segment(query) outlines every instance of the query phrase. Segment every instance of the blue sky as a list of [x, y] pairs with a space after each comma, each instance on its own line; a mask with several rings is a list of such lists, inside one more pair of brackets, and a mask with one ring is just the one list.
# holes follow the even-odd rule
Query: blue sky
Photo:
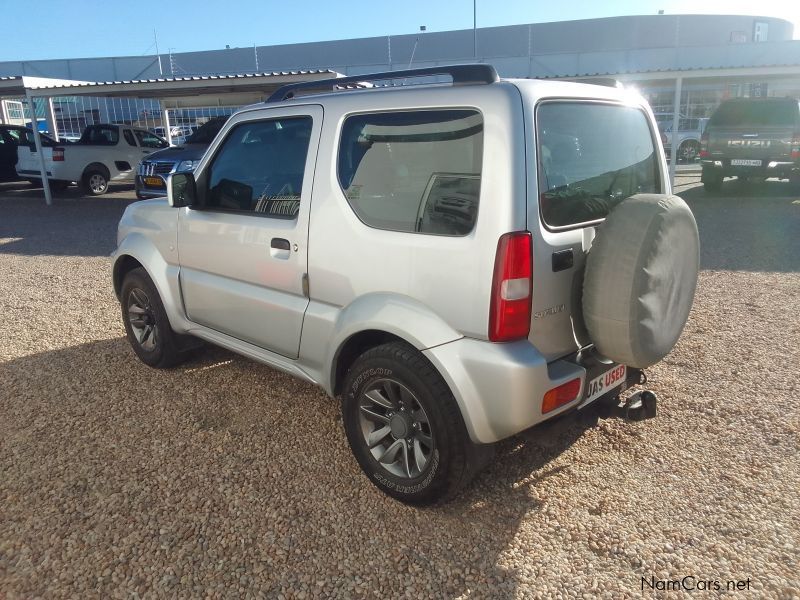
[[[473, 0], [403, 0], [396, 2], [373, 0], [138, 0], [131, 2], [112, 0], [0, 0], [4, 25], [0, 46], [0, 61], [154, 54], [153, 29], [157, 29], [160, 52], [166, 53], [170, 47], [176, 52], [250, 46], [414, 33], [422, 24], [432, 31], [472, 28]], [[795, 38], [800, 38], [800, 0], [724, 0], [565, 0], [476, 0], [478, 27], [637, 14], [656, 14], [660, 8], [667, 14], [703, 13], [754, 14], [784, 18], [795, 23]]]

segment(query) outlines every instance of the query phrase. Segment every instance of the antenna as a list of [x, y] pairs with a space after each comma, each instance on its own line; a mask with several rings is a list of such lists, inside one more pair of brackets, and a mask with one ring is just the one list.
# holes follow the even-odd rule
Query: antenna
[[[412, 64], [419, 40], [419, 35], [415, 38], [415, 42], [413, 47], [411, 56], [407, 69], [410, 69]], [[425, 30], [427, 29], [425, 25], [421, 25], [419, 28], [420, 32], [424, 34]]]
[[162, 65], [161, 58], [158, 46], [157, 35], [156, 29], [154, 27], [153, 31], [154, 35], [155, 47], [158, 58], [158, 63], [160, 76], [163, 77], [163, 70]]
[[259, 70], [258, 56], [257, 47], [255, 43], [254, 43], [253, 47], [254, 51], [255, 64], [255, 68], [256, 74]]

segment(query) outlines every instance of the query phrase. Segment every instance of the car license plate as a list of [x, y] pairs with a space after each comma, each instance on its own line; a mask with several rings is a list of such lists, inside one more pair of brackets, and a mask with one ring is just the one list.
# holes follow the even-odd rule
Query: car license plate
[[162, 187], [164, 186], [164, 181], [159, 177], [144, 177], [145, 184], [149, 186]]
[[626, 381], [627, 369], [625, 365], [616, 365], [612, 368], [588, 382], [584, 396], [586, 404], [612, 390]]
[[744, 159], [731, 159], [731, 166], [747, 166], [758, 167], [762, 166], [762, 160]]

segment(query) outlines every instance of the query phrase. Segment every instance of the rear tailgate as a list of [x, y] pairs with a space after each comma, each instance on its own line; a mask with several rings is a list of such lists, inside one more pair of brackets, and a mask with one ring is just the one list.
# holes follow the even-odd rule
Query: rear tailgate
[[[16, 167], [17, 173], [20, 177], [27, 178], [41, 178], [40, 161], [39, 156], [34, 146], [22, 145], [18, 147], [18, 161]], [[46, 146], [42, 148], [45, 161], [45, 165], [48, 177], [49, 178], [53, 176], [53, 147]]]
[[533, 289], [530, 340], [549, 361], [565, 356], [591, 343], [583, 323], [582, 308], [582, 292], [585, 261], [597, 228], [610, 210], [625, 198], [638, 193], [662, 193], [664, 171], [659, 132], [644, 108], [606, 100], [588, 101], [584, 98], [571, 99], [541, 99], [535, 109], [534, 135], [537, 164], [529, 165], [528, 227], [533, 233]]
[[708, 149], [711, 156], [725, 160], [746, 159], [759, 159], [765, 167], [769, 161], [790, 161], [794, 131], [792, 126], [745, 126], [734, 127], [716, 127], [708, 129]]

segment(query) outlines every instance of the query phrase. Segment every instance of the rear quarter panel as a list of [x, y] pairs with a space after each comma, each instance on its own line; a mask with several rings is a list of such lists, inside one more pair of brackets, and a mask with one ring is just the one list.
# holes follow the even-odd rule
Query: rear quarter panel
[[[308, 315], [327, 314], [328, 325], [313, 323], [304, 326], [304, 347], [307, 333], [313, 330], [319, 338], [329, 335], [340, 313], [360, 298], [375, 293], [411, 300], [443, 322], [443, 330], [452, 330], [454, 339], [462, 335], [483, 339], [487, 338], [490, 291], [498, 237], [507, 231], [525, 230], [525, 154], [521, 98], [515, 87], [506, 83], [489, 86], [471, 86], [468, 95], [456, 86], [436, 87], [425, 90], [399, 89], [386, 92], [350, 92], [326, 98], [324, 106], [325, 114], [314, 186], [314, 196], [310, 221], [308, 266], [311, 302]], [[338, 181], [337, 168], [339, 133], [346, 117], [355, 113], [439, 108], [474, 108], [482, 114], [484, 122], [484, 151], [477, 223], [471, 233], [462, 237], [454, 237], [382, 230], [365, 225], [350, 206]], [[418, 345], [448, 341], [432, 331]], [[400, 331], [412, 329], [412, 323], [399, 321], [390, 325]]]

